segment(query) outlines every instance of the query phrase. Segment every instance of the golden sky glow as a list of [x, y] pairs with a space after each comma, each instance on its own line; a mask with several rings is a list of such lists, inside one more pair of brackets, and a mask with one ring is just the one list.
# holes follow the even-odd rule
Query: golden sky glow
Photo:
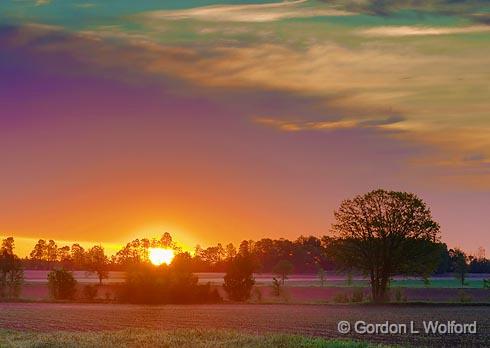
[[157, 237], [167, 231], [188, 251], [196, 244], [206, 245], [267, 237], [295, 238], [302, 234], [328, 234], [334, 210], [343, 199], [380, 187], [415, 192], [429, 203], [448, 244], [475, 250], [478, 246], [489, 247], [490, 171], [490, 63], [490, 32], [485, 20], [488, 10], [479, 2], [427, 1], [417, 7], [398, 8], [390, 2], [302, 1], [223, 4], [211, 1], [145, 2], [122, 0], [117, 8], [96, 0], [90, 7], [80, 0], [57, 1], [1, 1], [0, 6], [0, 82], [0, 162], [0, 236], [16, 236], [19, 253], [25, 256], [39, 238], [56, 240], [59, 246], [77, 241], [87, 246], [102, 243], [110, 254], [132, 239]]

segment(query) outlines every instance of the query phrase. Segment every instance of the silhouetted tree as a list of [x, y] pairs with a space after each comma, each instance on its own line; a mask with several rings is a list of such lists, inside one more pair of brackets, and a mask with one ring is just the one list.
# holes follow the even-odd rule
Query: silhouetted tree
[[119, 295], [120, 302], [154, 304], [177, 303], [213, 303], [220, 302], [221, 298], [216, 289], [211, 289], [210, 283], [204, 285], [198, 284], [198, 278], [191, 271], [192, 259], [188, 253], [183, 253], [176, 255], [170, 266], [162, 265], [158, 267], [148, 264], [142, 264], [136, 265], [129, 269], [125, 282], [122, 286]]
[[71, 253], [71, 261], [73, 262], [73, 266], [77, 269], [83, 269], [86, 261], [86, 257], [85, 250], [83, 247], [76, 243], [72, 245], [70, 253]]
[[39, 261], [43, 261], [47, 260], [47, 244], [45, 240], [44, 239], [40, 239], [36, 244], [30, 254], [31, 261], [32, 260]]
[[98, 277], [100, 286], [102, 284], [102, 280], [108, 278], [108, 267], [109, 261], [107, 257], [104, 252], [104, 249], [100, 246], [94, 246], [88, 250], [86, 254], [86, 267], [89, 272], [96, 273]]
[[49, 240], [46, 246], [46, 261], [53, 263], [57, 261], [58, 259], [58, 248], [56, 242], [53, 240]]
[[232, 243], [230, 243], [226, 245], [225, 249], [225, 253], [226, 259], [230, 260], [234, 258], [236, 256], [237, 252], [236, 248], [235, 247]]
[[2, 244], [0, 248], [0, 298], [17, 298], [20, 294], [23, 278], [23, 271], [20, 260], [14, 253], [15, 243], [13, 237], [9, 237], [2, 240]]
[[465, 284], [466, 274], [468, 271], [468, 258], [466, 254], [462, 251], [459, 249], [454, 249], [456, 250], [451, 250], [451, 258], [453, 262], [453, 266], [455, 274], [456, 280], [457, 278], [460, 282], [462, 288], [463, 288]]
[[293, 264], [289, 261], [287, 260], [281, 260], [274, 266], [273, 271], [273, 273], [280, 276], [282, 284], [283, 286], [285, 283], [285, 281], [292, 272], [293, 268]]
[[321, 267], [319, 267], [318, 270], [317, 275], [320, 281], [320, 283], [321, 287], [324, 287], [326, 277], [326, 273], [324, 269]]
[[336, 221], [332, 228], [337, 237], [329, 246], [329, 251], [339, 267], [345, 270], [357, 270], [369, 276], [371, 283], [372, 297], [375, 302], [382, 302], [387, 300], [387, 290], [391, 277], [398, 274], [405, 274], [427, 276], [434, 271], [439, 261], [439, 249], [435, 243], [438, 239], [439, 226], [432, 218], [430, 210], [422, 200], [412, 193], [376, 190], [363, 195], [357, 196], [353, 199], [343, 201], [338, 210], [334, 213]]
[[282, 285], [280, 280], [279, 280], [275, 277], [273, 277], [272, 288], [272, 295], [278, 297], [282, 294]]
[[244, 301], [250, 298], [252, 288], [255, 283], [253, 275], [256, 266], [253, 260], [250, 256], [239, 254], [228, 264], [228, 268], [224, 279], [224, 283], [223, 287], [231, 300], [238, 301]]
[[48, 275], [48, 286], [51, 296], [55, 299], [73, 299], [76, 292], [76, 286], [77, 282], [74, 278], [72, 273], [64, 269], [58, 269], [56, 270], [52, 270]]

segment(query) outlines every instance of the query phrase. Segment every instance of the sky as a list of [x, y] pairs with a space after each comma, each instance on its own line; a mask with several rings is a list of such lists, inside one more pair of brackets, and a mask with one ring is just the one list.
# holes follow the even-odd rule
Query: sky
[[167, 231], [186, 248], [255, 239], [329, 234], [334, 212], [342, 200], [379, 188], [414, 192], [427, 202], [441, 227], [441, 238], [451, 247], [461, 247], [471, 253], [481, 246], [490, 252], [490, 9], [487, 1], [397, 1], [343, 0], [329, 1], [303, 0], [280, 2], [229, 0], [134, 1], [126, 0], [4, 0], [0, 5], [0, 237], [15, 236], [18, 254], [27, 255], [38, 238], [55, 239], [59, 245], [80, 241], [86, 245], [103, 244], [111, 254], [133, 238], [156, 237]]

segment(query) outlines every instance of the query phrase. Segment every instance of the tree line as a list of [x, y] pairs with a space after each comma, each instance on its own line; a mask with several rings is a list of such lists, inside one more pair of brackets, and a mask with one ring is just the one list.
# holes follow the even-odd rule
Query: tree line
[[[333, 271], [339, 268], [334, 257], [329, 254], [334, 238], [330, 236], [317, 237], [313, 236], [301, 236], [295, 240], [263, 238], [257, 241], [249, 240], [244, 240], [236, 247], [232, 242], [224, 246], [220, 243], [215, 246], [204, 248], [197, 245], [191, 258], [192, 272], [225, 272], [230, 261], [238, 254], [249, 254], [257, 265], [256, 272], [261, 273], [271, 273], [279, 261], [286, 260], [292, 264], [294, 274], [315, 274], [321, 269], [328, 271]], [[110, 257], [106, 255], [104, 249], [99, 244], [87, 249], [76, 243], [69, 246], [59, 247], [54, 240], [39, 239], [28, 257], [20, 260], [22, 267], [26, 269], [51, 269], [55, 267], [62, 267], [69, 270], [79, 270], [96, 272], [103, 280], [108, 270], [123, 271], [130, 266], [149, 262], [149, 249], [157, 247], [170, 248], [177, 254], [183, 253], [182, 249], [174, 243], [170, 234], [166, 232], [158, 239], [136, 239], [128, 243], [114, 255]], [[434, 274], [454, 273], [455, 260], [462, 251], [458, 249], [449, 249], [445, 243], [435, 243], [438, 247], [440, 255]], [[465, 255], [469, 273], [490, 273], [490, 260], [485, 258], [484, 251], [477, 255]], [[9, 237], [13, 246], [13, 238]]]

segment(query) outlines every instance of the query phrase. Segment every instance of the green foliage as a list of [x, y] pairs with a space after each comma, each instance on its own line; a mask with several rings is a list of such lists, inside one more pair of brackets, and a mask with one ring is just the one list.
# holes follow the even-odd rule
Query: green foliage
[[48, 275], [48, 287], [52, 298], [57, 299], [64, 300], [69, 299], [73, 299], [75, 295], [77, 282], [74, 278], [72, 273], [64, 269], [60, 269], [56, 270], [52, 270]]
[[334, 214], [336, 221], [333, 227], [336, 237], [328, 246], [328, 254], [333, 258], [340, 269], [348, 271], [356, 270], [370, 277], [373, 301], [382, 302], [387, 301], [387, 291], [390, 279], [395, 275], [402, 274], [410, 275], [427, 276], [435, 270], [440, 260], [440, 249], [437, 242], [439, 231], [439, 225], [433, 221], [430, 211], [422, 200], [412, 193], [376, 190], [350, 200], [345, 200]]
[[97, 296], [98, 290], [97, 286], [93, 285], [85, 285], [83, 288], [83, 295], [85, 299], [89, 300], [93, 300]]
[[224, 283], [223, 287], [231, 300], [238, 301], [244, 301], [250, 298], [251, 289], [255, 283], [253, 276], [253, 273], [256, 267], [255, 263], [251, 257], [247, 255], [239, 254], [229, 263], [226, 275], [224, 277]]
[[119, 302], [130, 303], [153, 304], [184, 304], [213, 303], [220, 302], [221, 298], [216, 289], [211, 289], [210, 284], [198, 285], [198, 278], [191, 272], [190, 255], [186, 253], [182, 253], [177, 255], [170, 266], [164, 265], [157, 267], [147, 264], [141, 264], [136, 266], [127, 272], [126, 280], [119, 290], [118, 296]]
[[483, 279], [483, 288], [488, 289], [490, 289], [490, 279]]

